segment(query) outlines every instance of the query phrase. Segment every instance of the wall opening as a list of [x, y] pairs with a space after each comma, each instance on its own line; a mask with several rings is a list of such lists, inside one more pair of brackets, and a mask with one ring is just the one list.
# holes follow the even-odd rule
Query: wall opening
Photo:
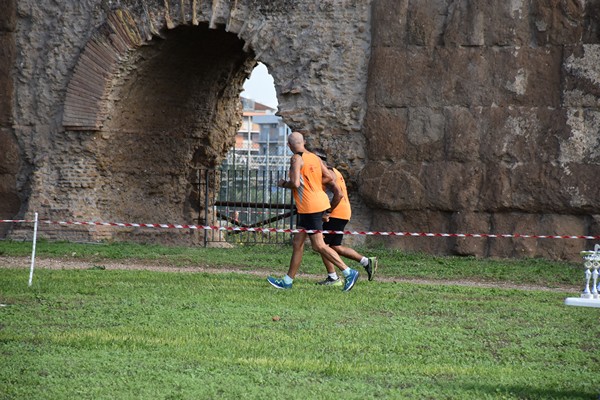
[[240, 121], [240, 104], [239, 95], [243, 83], [255, 62], [253, 54], [243, 51], [243, 42], [235, 35], [202, 24], [198, 26], [182, 26], [166, 32], [163, 38], [155, 39], [131, 53], [121, 67], [110, 95], [110, 110], [101, 130], [97, 134], [96, 157], [101, 183], [97, 185], [98, 209], [102, 218], [136, 222], [151, 221], [179, 223], [203, 223], [202, 201], [195, 187], [195, 172], [200, 168], [212, 168], [218, 165], [233, 144]]
[[244, 82], [244, 91], [240, 94], [242, 107], [242, 123], [237, 133], [235, 142], [229, 151], [223, 165], [225, 169], [239, 170], [243, 169], [247, 171], [254, 170], [281, 171], [285, 172], [289, 166], [289, 158], [291, 154], [287, 146], [287, 138], [291, 129], [285, 124], [282, 117], [276, 115], [278, 102], [273, 78], [270, 74], [266, 65], [259, 62], [254, 68], [251, 74]]
[[252, 71], [251, 75], [245, 80], [243, 86], [244, 90], [241, 94], [241, 97], [253, 100], [275, 110], [277, 109], [278, 103], [274, 81], [274, 79], [270, 73], [268, 67], [259, 61]]

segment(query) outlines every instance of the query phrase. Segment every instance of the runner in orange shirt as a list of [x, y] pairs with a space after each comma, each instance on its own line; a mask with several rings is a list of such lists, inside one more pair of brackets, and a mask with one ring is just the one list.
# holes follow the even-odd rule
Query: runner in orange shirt
[[[340, 172], [335, 168], [327, 166], [325, 152], [321, 150], [315, 150], [314, 154], [321, 158], [332, 175], [332, 179], [337, 185], [341, 191], [341, 200], [334, 202], [338, 205], [333, 207], [324, 214], [323, 230], [338, 231], [344, 231], [347, 224], [351, 217], [351, 208], [344, 178]], [[376, 257], [366, 257], [360, 254], [353, 249], [341, 245], [344, 234], [324, 234], [324, 242], [337, 252], [339, 255], [359, 262], [365, 269], [367, 273], [369, 282], [372, 281], [378, 266], [378, 261]], [[321, 285], [332, 285], [336, 286], [341, 285], [341, 281], [337, 275], [334, 267], [327, 259], [323, 258], [323, 261], [327, 269], [328, 277], [324, 280], [317, 283]], [[334, 193], [335, 189], [330, 184], [326, 184], [328, 190]]]
[[[298, 211], [297, 229], [322, 231], [323, 227], [323, 214], [330, 206], [329, 198], [323, 189], [324, 184], [331, 185], [339, 200], [339, 189], [333, 180], [324, 163], [320, 158], [306, 150], [304, 138], [300, 132], [292, 132], [288, 138], [288, 145], [294, 154], [290, 160], [289, 180], [280, 180], [277, 186], [292, 189]], [[322, 232], [308, 233], [303, 231], [295, 234], [293, 238], [293, 251], [287, 275], [280, 279], [269, 276], [267, 280], [273, 286], [280, 289], [291, 289], [293, 281], [299, 269], [302, 259], [304, 247], [307, 236], [310, 240], [313, 250], [319, 253], [323, 259], [340, 269], [344, 277], [343, 291], [348, 291], [353, 288], [359, 276], [359, 272], [346, 266], [340, 257], [332, 248], [325, 244]]]

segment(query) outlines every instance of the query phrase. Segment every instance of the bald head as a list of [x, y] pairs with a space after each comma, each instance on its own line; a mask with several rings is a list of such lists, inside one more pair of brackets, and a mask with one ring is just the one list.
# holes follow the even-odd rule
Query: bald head
[[299, 132], [296, 132], [296, 131], [291, 133], [288, 137], [288, 143], [291, 150], [295, 153], [302, 151], [304, 151], [304, 143], [305, 143], [303, 135]]

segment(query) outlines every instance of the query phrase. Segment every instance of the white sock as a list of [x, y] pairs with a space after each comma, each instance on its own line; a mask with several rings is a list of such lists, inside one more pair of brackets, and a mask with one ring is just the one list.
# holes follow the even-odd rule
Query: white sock
[[360, 259], [360, 264], [363, 266], [367, 267], [369, 262], [368, 258], [363, 256], [361, 260]]
[[344, 277], [348, 277], [349, 276], [351, 271], [352, 271], [351, 268], [346, 268], [346, 269], [342, 271], [342, 273]]
[[293, 281], [292, 277], [291, 279], [287, 274], [283, 277], [284, 282], [287, 284], [291, 284]]
[[331, 279], [335, 280], [339, 279], [337, 273], [335, 272], [331, 273], [328, 273], [328, 275]]

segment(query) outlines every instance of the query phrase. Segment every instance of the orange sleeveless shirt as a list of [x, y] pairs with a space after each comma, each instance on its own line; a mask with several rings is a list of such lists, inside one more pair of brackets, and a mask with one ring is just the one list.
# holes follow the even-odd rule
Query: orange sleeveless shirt
[[299, 214], [310, 214], [324, 211], [330, 207], [329, 199], [322, 186], [322, 176], [321, 161], [319, 157], [309, 152], [304, 152], [301, 156], [303, 161], [303, 165], [300, 171], [300, 186], [293, 189], [293, 194]]
[[345, 181], [341, 173], [335, 168], [333, 168], [333, 172], [335, 173], [337, 186], [338, 185], [342, 191], [343, 197], [340, 202], [332, 212], [330, 216], [331, 217], [346, 220], [350, 220], [351, 216], [351, 208], [347, 192]]

